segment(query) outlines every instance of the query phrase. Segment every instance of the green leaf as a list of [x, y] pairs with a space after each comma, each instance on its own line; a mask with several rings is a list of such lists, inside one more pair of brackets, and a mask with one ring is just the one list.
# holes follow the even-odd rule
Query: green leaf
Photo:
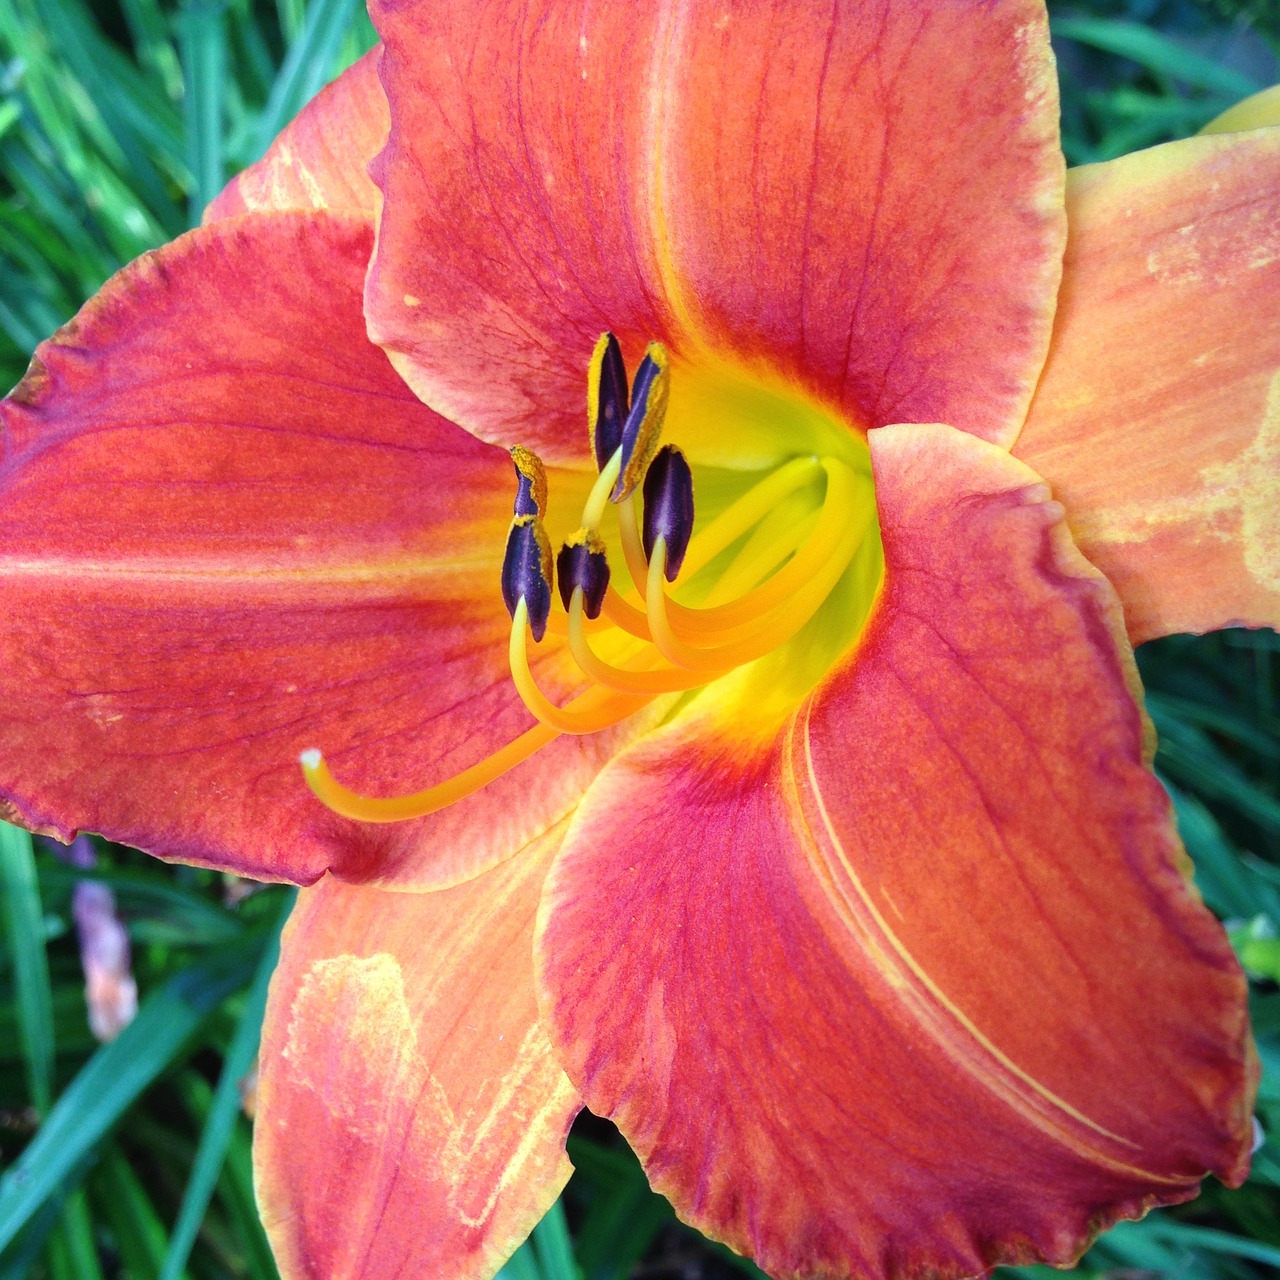
[[188, 1040], [227, 995], [245, 985], [258, 959], [258, 947], [220, 952], [177, 974], [143, 1002], [136, 1018], [116, 1040], [98, 1049], [58, 1100], [26, 1149], [0, 1180], [0, 1253], [51, 1194], [55, 1193], [74, 1168], [118, 1122], [144, 1089], [180, 1055]]
[[581, 1280], [581, 1274], [575, 1260], [562, 1203], [558, 1200], [533, 1229], [531, 1240], [536, 1251], [542, 1274], [546, 1280]]
[[493, 1280], [544, 1280], [530, 1241], [525, 1241], [497, 1273]]
[[1242, 1238], [1228, 1232], [1186, 1225], [1166, 1218], [1153, 1221], [1150, 1233], [1163, 1242], [1178, 1248], [1203, 1250], [1215, 1254], [1257, 1262], [1272, 1267], [1280, 1267], [1280, 1247]]
[[60, 1255], [55, 1262], [51, 1256], [51, 1269], [56, 1280], [104, 1280], [94, 1239], [93, 1222], [88, 1201], [82, 1189], [75, 1189], [67, 1198], [61, 1220], [50, 1241], [51, 1254], [55, 1252]]
[[1280, 982], [1280, 940], [1274, 923], [1268, 915], [1258, 915], [1229, 929], [1229, 938], [1243, 968], [1252, 978]]
[[332, 77], [340, 69], [336, 64], [348, 29], [357, 11], [358, 0], [314, 0], [307, 10], [300, 34], [285, 59], [258, 124], [256, 154], [260, 156], [283, 127]]
[[1176, 41], [1147, 25], [1104, 18], [1072, 17], [1056, 19], [1051, 25], [1052, 35], [1058, 39], [1071, 39], [1139, 63], [1158, 76], [1167, 77], [1196, 88], [1220, 94], [1234, 101], [1252, 95], [1264, 86], [1251, 78], [1188, 49]]
[[108, 1145], [99, 1168], [91, 1179], [95, 1202], [111, 1228], [121, 1254], [122, 1268], [126, 1275], [144, 1277], [155, 1276], [164, 1252], [165, 1231], [162, 1220], [145, 1187], [122, 1151], [113, 1143]]
[[182, 61], [186, 87], [184, 105], [188, 162], [194, 178], [189, 207], [192, 225], [197, 225], [205, 207], [221, 191], [226, 179], [223, 146], [223, 126], [227, 55], [226, 6], [218, 0], [190, 0], [184, 7], [180, 21]]
[[55, 1050], [53, 1012], [43, 915], [31, 838], [26, 831], [0, 821], [0, 888], [3, 892], [5, 923], [16, 987], [19, 1036], [25, 1060], [29, 1099], [39, 1115], [45, 1116], [51, 1104]]
[[222, 1176], [218, 1186], [218, 1200], [227, 1212], [240, 1246], [246, 1255], [244, 1261], [247, 1275], [267, 1280], [277, 1280], [277, 1271], [266, 1235], [258, 1215], [253, 1186], [250, 1131], [247, 1123], [238, 1123], [233, 1131]]
[[267, 997], [268, 985], [279, 955], [279, 935], [297, 893], [288, 893], [271, 938], [264, 950], [233, 1039], [225, 1058], [215, 1093], [205, 1122], [195, 1160], [158, 1280], [177, 1280], [185, 1267], [201, 1223], [217, 1183], [238, 1118], [240, 1103], [239, 1083], [251, 1068], [257, 1052]]
[[76, 880], [89, 879], [103, 883], [112, 890], [121, 913], [129, 917], [131, 934], [136, 940], [163, 941], [190, 946], [218, 945], [244, 938], [246, 930], [244, 921], [234, 912], [210, 900], [207, 895], [183, 885], [171, 876], [160, 877], [149, 871], [108, 866], [104, 862], [87, 872], [50, 861], [41, 869], [41, 882], [48, 889], [57, 888], [69, 893]]

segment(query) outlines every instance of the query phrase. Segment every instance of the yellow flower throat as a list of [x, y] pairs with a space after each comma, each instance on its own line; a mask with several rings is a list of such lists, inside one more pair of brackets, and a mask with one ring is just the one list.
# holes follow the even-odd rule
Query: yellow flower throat
[[[318, 749], [301, 753], [306, 784], [327, 807], [354, 820], [389, 823], [428, 815], [480, 789], [562, 734], [588, 734], [611, 727], [660, 697], [699, 689], [741, 668], [773, 658], [764, 682], [792, 706], [860, 632], [880, 585], [883, 565], [865, 445], [849, 431], [834, 435], [836, 448], [780, 458], [764, 476], [734, 496], [695, 533], [692, 469], [679, 448], [658, 445], [672, 395], [666, 350], [652, 343], [629, 389], [617, 340], [605, 333], [597, 344], [589, 368], [589, 428], [599, 475], [586, 500], [578, 532], [563, 546], [554, 568], [544, 524], [548, 492], [546, 474], [537, 457], [523, 447], [512, 450], [518, 489], [502, 575], [503, 594], [512, 617], [508, 654], [512, 683], [538, 724], [467, 770], [418, 792], [393, 798], [368, 798], [337, 783]], [[530, 667], [529, 642], [541, 643], [547, 631], [564, 641], [589, 687], [562, 706], [540, 689]], [[623, 590], [611, 581], [607, 546], [619, 547], [630, 585]], [[553, 611], [553, 579], [557, 576], [563, 611]], [[670, 589], [677, 584], [692, 603], [672, 599]]]

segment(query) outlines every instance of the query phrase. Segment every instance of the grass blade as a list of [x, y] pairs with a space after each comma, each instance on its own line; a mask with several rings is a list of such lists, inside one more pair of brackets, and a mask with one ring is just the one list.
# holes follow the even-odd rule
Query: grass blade
[[116, 1040], [98, 1049], [58, 1100], [26, 1149], [0, 1180], [0, 1251], [4, 1250], [31, 1217], [59, 1187], [82, 1158], [110, 1131], [143, 1090], [176, 1059], [187, 1041], [226, 996], [245, 984], [258, 957], [254, 952], [236, 951], [210, 958], [182, 971], [144, 1001], [136, 1018]]
[[19, 1036], [25, 1060], [29, 1099], [41, 1118], [47, 1113], [51, 1104], [55, 1048], [53, 1011], [42, 909], [31, 838], [27, 832], [0, 821], [0, 887], [3, 891], [5, 917], [16, 989]]
[[160, 1273], [159, 1280], [178, 1280], [185, 1267], [200, 1226], [220, 1175], [237, 1120], [240, 1105], [239, 1082], [251, 1068], [259, 1043], [269, 981], [279, 955], [279, 935], [296, 895], [288, 894], [275, 930], [262, 955], [236, 1031], [228, 1050], [200, 1140], [194, 1163]]
[[224, 98], [227, 75], [226, 6], [218, 0], [192, 0], [184, 9], [180, 24], [182, 61], [186, 85], [184, 104], [188, 162], [194, 179], [189, 200], [189, 214], [193, 226], [199, 222], [204, 207], [218, 194], [225, 182], [223, 139]]
[[[94, 1239], [92, 1218], [87, 1198], [82, 1188], [77, 1188], [68, 1196], [61, 1221], [50, 1243], [62, 1253], [63, 1273], [69, 1280], [104, 1280]], [[58, 1267], [53, 1268], [56, 1277]]]
[[544, 1280], [530, 1241], [526, 1240], [496, 1274], [493, 1280]]
[[558, 1199], [533, 1230], [531, 1238], [546, 1280], [580, 1280], [580, 1271], [576, 1263], [562, 1203]]
[[114, 1143], [108, 1145], [99, 1169], [91, 1180], [91, 1187], [102, 1218], [110, 1224], [121, 1256], [122, 1270], [128, 1276], [155, 1276], [163, 1255], [165, 1234], [163, 1223], [146, 1189], [123, 1152]]
[[256, 155], [261, 155], [280, 130], [337, 71], [337, 58], [357, 10], [358, 0], [316, 0], [309, 7], [298, 39], [289, 50], [258, 123]]
[[1072, 17], [1057, 19], [1051, 23], [1054, 39], [1071, 39], [1136, 62], [1158, 76], [1178, 80], [1189, 86], [1222, 95], [1234, 101], [1256, 92], [1264, 87], [1251, 78], [1191, 50], [1146, 25], [1107, 18]]

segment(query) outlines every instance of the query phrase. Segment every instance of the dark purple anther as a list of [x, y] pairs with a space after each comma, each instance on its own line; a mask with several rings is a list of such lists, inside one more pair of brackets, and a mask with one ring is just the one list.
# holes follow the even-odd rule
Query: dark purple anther
[[521, 598], [525, 599], [529, 622], [535, 641], [541, 641], [545, 633], [551, 605], [551, 579], [552, 571], [550, 545], [539, 519], [532, 515], [519, 515], [513, 521], [509, 531], [501, 573], [501, 585], [504, 601], [513, 620]]
[[587, 618], [594, 619], [599, 616], [609, 583], [610, 573], [604, 543], [596, 533], [583, 528], [568, 542], [561, 547], [556, 564], [558, 587], [564, 606], [568, 611], [575, 588], [582, 587], [584, 611]]
[[591, 443], [598, 471], [602, 470], [622, 443], [623, 425], [627, 417], [628, 405], [628, 385], [625, 365], [619, 343], [612, 333], [605, 333], [600, 338], [593, 353], [589, 377], [589, 400], [588, 409]]
[[667, 445], [658, 452], [649, 468], [644, 480], [643, 546], [647, 557], [651, 559], [658, 537], [664, 538], [666, 546], [665, 575], [668, 581], [674, 581], [682, 564], [692, 534], [694, 522], [694, 499], [691, 469], [684, 455], [675, 446]]

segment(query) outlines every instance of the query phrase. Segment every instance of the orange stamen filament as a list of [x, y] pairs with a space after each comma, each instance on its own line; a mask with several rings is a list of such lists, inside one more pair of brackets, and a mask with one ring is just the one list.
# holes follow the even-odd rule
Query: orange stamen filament
[[610, 495], [617, 481], [621, 469], [622, 449], [619, 447], [599, 474], [585, 504], [581, 524], [584, 529], [598, 531], [603, 519]]
[[522, 596], [515, 610], [509, 644], [509, 663], [513, 682], [530, 713], [544, 725], [559, 733], [582, 735], [602, 731], [640, 708], [649, 699], [611, 695], [601, 706], [583, 707], [574, 703], [562, 708], [551, 702], [537, 685], [529, 665], [527, 649], [528, 619], [527, 604]]
[[616, 667], [604, 661], [591, 649], [584, 626], [583, 590], [579, 587], [574, 590], [570, 603], [568, 632], [570, 649], [578, 665], [589, 678], [608, 688], [636, 694], [655, 694], [693, 689], [708, 682], [705, 675], [671, 667], [655, 669]]

